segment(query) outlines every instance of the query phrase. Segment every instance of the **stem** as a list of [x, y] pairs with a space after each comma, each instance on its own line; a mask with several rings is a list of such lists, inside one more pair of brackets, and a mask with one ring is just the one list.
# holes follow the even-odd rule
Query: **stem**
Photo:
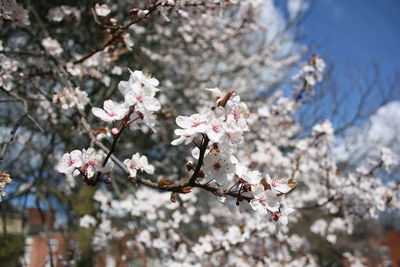
[[[101, 51], [102, 51], [109, 46], [121, 36], [130, 26], [143, 20], [144, 18], [139, 18], [137, 19], [132, 21], [128, 23], [124, 26], [119, 27], [117, 31], [113, 34], [111, 39], [106, 42], [103, 46], [92, 51], [78, 59], [74, 61], [73, 60], [73, 64], [77, 64], [81, 63], [91, 57], [95, 54]], [[157, 10], [157, 7], [161, 5], [161, 2], [153, 6], [150, 10], [149, 8], [149, 12], [145, 18], [147, 18], [150, 14]]]
[[[128, 114], [122, 120], [120, 129], [118, 133], [114, 138], [113, 142], [104, 160], [103, 159], [102, 167], [104, 167], [107, 163], [109, 159], [113, 153], [115, 149], [117, 142], [119, 138], [122, 134], [124, 130], [129, 124], [127, 122], [134, 111], [135, 110], [135, 106], [134, 106], [132, 107], [131, 107]], [[98, 172], [96, 178], [92, 184], [94, 186], [96, 185], [99, 180], [102, 173], [103, 172]]]
[[194, 186], [195, 184], [196, 178], [197, 178], [203, 164], [205, 153], [209, 143], [209, 139], [206, 134], [204, 137], [203, 135], [203, 141], [200, 149], [200, 153], [196, 168], [190, 179], [188, 183], [189, 186]]

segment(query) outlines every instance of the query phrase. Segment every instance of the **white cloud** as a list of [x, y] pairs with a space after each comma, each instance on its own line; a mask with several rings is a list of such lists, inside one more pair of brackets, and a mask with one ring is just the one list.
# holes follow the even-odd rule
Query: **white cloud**
[[348, 129], [343, 137], [338, 139], [334, 151], [336, 158], [340, 161], [347, 161], [352, 164], [363, 162], [368, 157], [373, 157], [378, 155], [382, 146], [387, 146], [398, 155], [400, 154], [400, 101], [393, 101], [381, 107], [372, 115], [368, 121], [360, 126], [356, 126]]
[[288, 0], [287, 5], [287, 11], [288, 9], [290, 19], [293, 19], [308, 8], [309, 4], [304, 0]]

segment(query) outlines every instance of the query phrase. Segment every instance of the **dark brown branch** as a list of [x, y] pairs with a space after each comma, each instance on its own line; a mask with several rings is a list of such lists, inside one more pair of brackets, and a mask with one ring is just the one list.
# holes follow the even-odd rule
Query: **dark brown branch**
[[120, 26], [116, 32], [112, 34], [112, 36], [110, 40], [109, 40], [103, 45], [101, 47], [94, 50], [74, 61], [73, 60], [73, 64], [77, 64], [81, 63], [95, 54], [101, 51], [102, 51], [116, 41], [130, 26], [139, 22], [146, 18], [148, 18], [150, 14], [157, 10], [157, 7], [161, 5], [161, 3], [159, 3], [150, 8], [148, 13], [145, 17], [139, 18], [128, 23], [124, 26]]
[[195, 184], [195, 182], [198, 176], [204, 161], [205, 152], [208, 146], [209, 142], [208, 136], [204, 135], [202, 145], [201, 143], [199, 158], [197, 163], [196, 168], [189, 181], [188, 185], [190, 186], [194, 186]]

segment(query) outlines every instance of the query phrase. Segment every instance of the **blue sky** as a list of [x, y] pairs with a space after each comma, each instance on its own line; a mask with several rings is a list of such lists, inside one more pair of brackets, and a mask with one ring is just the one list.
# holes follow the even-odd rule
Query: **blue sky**
[[[334, 66], [333, 78], [338, 83], [340, 92], [346, 96], [339, 110], [340, 115], [335, 116], [329, 113], [332, 99], [326, 98], [323, 105], [323, 113], [326, 109], [326, 118], [331, 120], [335, 128], [339, 128], [349, 120], [356, 112], [360, 98], [360, 94], [355, 85], [364, 79], [360, 74], [366, 74], [367, 79], [372, 80], [373, 61], [379, 64], [384, 89], [388, 88], [388, 81], [393, 81], [396, 74], [400, 74], [400, 0], [309, 0], [310, 13], [301, 27], [301, 33], [307, 37], [299, 42], [310, 47], [317, 45], [315, 52], [323, 57], [327, 63]], [[362, 113], [366, 114], [379, 106], [382, 100], [380, 91], [375, 86], [368, 97], [367, 105]], [[400, 84], [396, 84], [395, 95], [388, 101], [400, 100]], [[361, 68], [360, 72], [354, 71], [355, 66]], [[363, 88], [367, 88], [365, 83], [361, 82]], [[296, 2], [301, 0], [288, 0]]]
[[396, 70], [400, 70], [400, 0], [315, 0], [312, 12], [305, 22], [304, 29], [308, 35], [307, 42], [320, 44], [322, 46], [318, 49], [318, 53], [325, 57], [329, 61], [333, 62], [339, 67], [346, 67], [349, 63], [370, 64], [372, 59], [380, 63], [383, 71], [385, 75], [392, 75]]

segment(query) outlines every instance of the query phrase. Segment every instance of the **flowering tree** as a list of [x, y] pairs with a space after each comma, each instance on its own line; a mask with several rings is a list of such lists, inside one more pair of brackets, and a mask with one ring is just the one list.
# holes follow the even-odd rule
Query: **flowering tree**
[[[0, 48], [0, 84], [4, 101], [0, 115], [5, 137], [0, 150], [1, 169], [0, 192], [7, 185], [11, 192], [6, 198], [24, 204], [30, 195], [38, 207], [53, 208], [67, 215], [60, 218], [73, 235], [78, 232], [78, 249], [64, 258], [66, 263], [93, 264], [96, 255], [114, 243], [121, 244], [124, 258], [160, 261], [167, 266], [220, 265], [236, 266], [273, 265], [309, 266], [328, 263], [318, 252], [314, 240], [327, 243], [333, 248], [337, 263], [344, 258], [356, 264], [363, 252], [340, 241], [350, 237], [359, 223], [376, 218], [387, 208], [398, 208], [398, 191], [394, 183], [384, 184], [376, 174], [381, 169], [389, 170], [396, 160], [388, 148], [382, 148], [381, 156], [370, 161], [369, 165], [350, 170], [338, 168], [331, 149], [335, 138], [333, 125], [327, 120], [316, 123], [310, 132], [304, 131], [296, 116], [314, 94], [314, 89], [322, 79], [325, 67], [324, 59], [316, 55], [301, 63], [304, 50], [298, 48], [293, 35], [272, 1], [192, 0], [105, 1], [101, 3], [72, 1], [68, 6], [55, 3], [18, 3], [8, 0], [0, 3], [2, 42]], [[283, 84], [292, 84], [291, 93], [277, 89]]]

